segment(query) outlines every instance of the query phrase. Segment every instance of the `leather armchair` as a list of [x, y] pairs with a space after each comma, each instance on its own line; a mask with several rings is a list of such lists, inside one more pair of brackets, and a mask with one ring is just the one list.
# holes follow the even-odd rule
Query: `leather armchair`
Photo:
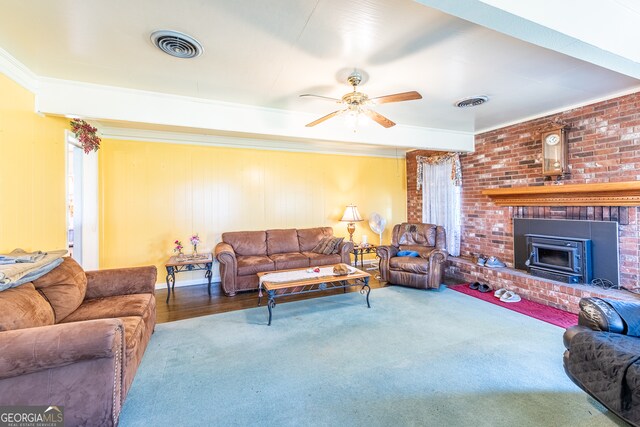
[[640, 349], [640, 340], [638, 336], [638, 319], [640, 319], [640, 302], [632, 301], [613, 301], [597, 298], [582, 298], [579, 304], [580, 308], [578, 324], [567, 329], [564, 334], [563, 339], [566, 349], [563, 359], [565, 372], [574, 383], [613, 412], [633, 425], [640, 425]]
[[[377, 254], [380, 259], [379, 267], [381, 280], [392, 284], [412, 287], [422, 289], [438, 289], [442, 281], [445, 261], [449, 258], [446, 249], [446, 233], [443, 227], [432, 224], [416, 223], [402, 223], [394, 226], [392, 233], [392, 244], [388, 246], [381, 246], [377, 248]], [[418, 257], [397, 256], [399, 251], [414, 251], [419, 253]]]

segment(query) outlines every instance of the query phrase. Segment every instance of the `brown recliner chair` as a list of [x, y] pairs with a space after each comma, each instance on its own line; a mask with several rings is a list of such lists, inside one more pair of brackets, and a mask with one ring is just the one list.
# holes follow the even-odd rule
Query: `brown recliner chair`
[[[438, 289], [442, 281], [444, 264], [448, 256], [446, 249], [446, 233], [443, 227], [432, 224], [416, 223], [402, 223], [394, 226], [392, 234], [392, 244], [388, 246], [381, 246], [377, 248], [377, 254], [380, 259], [379, 267], [381, 280], [392, 284], [412, 287], [422, 289]], [[403, 256], [396, 256], [401, 251], [411, 251], [418, 252], [419, 257]]]

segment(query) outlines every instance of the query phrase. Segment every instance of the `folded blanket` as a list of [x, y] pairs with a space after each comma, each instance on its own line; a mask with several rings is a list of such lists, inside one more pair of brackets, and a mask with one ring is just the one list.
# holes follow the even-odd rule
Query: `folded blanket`
[[[0, 265], [0, 291], [8, 289], [34, 279], [41, 276], [34, 277], [43, 271], [42, 275], [54, 268], [61, 263], [61, 258], [67, 253], [67, 250], [57, 250], [44, 253], [43, 257], [32, 262], [23, 262]], [[16, 249], [9, 256], [18, 257], [30, 255], [21, 249]], [[47, 270], [45, 267], [49, 266], [57, 260], [60, 260], [57, 264]], [[20, 280], [28, 275], [29, 280]]]
[[[16, 287], [22, 284], [30, 282], [39, 278], [43, 276], [61, 264], [65, 260], [61, 257], [56, 259], [49, 263], [39, 268], [30, 271], [24, 276], [14, 282], [12, 282], [10, 287]], [[5, 290], [2, 289], [3, 285], [0, 285], [0, 290]]]
[[39, 251], [27, 253], [21, 249], [16, 249], [9, 254], [0, 254], [0, 265], [8, 264], [21, 263], [33, 263], [39, 261], [45, 257], [46, 253]]

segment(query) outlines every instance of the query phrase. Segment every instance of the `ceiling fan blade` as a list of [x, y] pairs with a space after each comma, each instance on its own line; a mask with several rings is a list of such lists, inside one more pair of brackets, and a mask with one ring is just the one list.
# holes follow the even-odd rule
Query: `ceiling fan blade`
[[307, 124], [306, 127], [312, 127], [325, 121], [341, 113], [346, 110], [337, 110], [318, 119], [314, 121]]
[[379, 124], [386, 128], [389, 128], [396, 125], [397, 124], [387, 118], [376, 112], [372, 110], [366, 109], [362, 109], [361, 111], [370, 118]]
[[325, 96], [310, 94], [301, 94], [303, 95], [299, 95], [299, 97], [311, 97], [329, 100], [332, 101], [339, 103], [343, 101], [340, 99]]
[[398, 102], [412, 100], [422, 99], [422, 96], [418, 92], [414, 91], [400, 93], [378, 97], [369, 99], [373, 104], [381, 104], [394, 102]]

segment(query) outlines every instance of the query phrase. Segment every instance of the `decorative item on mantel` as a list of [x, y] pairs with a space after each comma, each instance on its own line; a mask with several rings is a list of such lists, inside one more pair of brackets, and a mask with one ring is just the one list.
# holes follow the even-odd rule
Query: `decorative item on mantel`
[[344, 222], [348, 222], [347, 229], [350, 237], [349, 241], [353, 243], [353, 234], [355, 231], [355, 222], [364, 221], [360, 214], [356, 205], [350, 204], [346, 208], [343, 216], [340, 221]]
[[568, 152], [567, 133], [570, 126], [566, 123], [557, 118], [538, 129], [536, 131], [540, 136], [542, 144], [542, 175], [552, 177], [556, 177], [556, 180], [561, 179], [564, 175], [569, 173], [568, 166]]
[[198, 244], [200, 243], [200, 239], [198, 233], [195, 233], [197, 234], [193, 234], [190, 238], [190, 241], [193, 247], [193, 255], [196, 256], [198, 255], [197, 248]]
[[101, 138], [97, 134], [97, 129], [82, 119], [75, 118], [70, 121], [71, 129], [79, 143], [80, 143], [85, 154], [88, 154], [92, 151], [97, 152], [100, 147]]

